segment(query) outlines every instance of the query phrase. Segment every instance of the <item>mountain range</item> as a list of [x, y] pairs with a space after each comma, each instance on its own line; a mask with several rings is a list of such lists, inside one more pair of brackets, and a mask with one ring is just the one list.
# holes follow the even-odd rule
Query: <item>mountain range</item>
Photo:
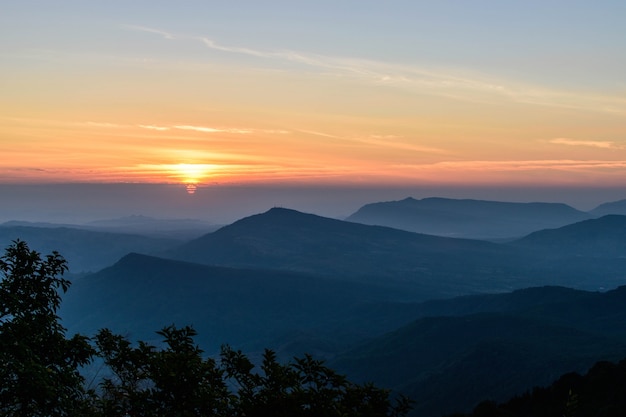
[[470, 410], [482, 400], [502, 401], [537, 386], [547, 385], [566, 372], [584, 372], [599, 360], [617, 360], [626, 357], [626, 286], [604, 293], [580, 291], [557, 287], [542, 287], [520, 290], [506, 294], [469, 296], [442, 301], [434, 301], [412, 307], [421, 312], [417, 319], [411, 323], [341, 354], [330, 363], [357, 380], [366, 380], [395, 389], [408, 395], [416, 401], [414, 415], [433, 416]]
[[403, 200], [367, 204], [345, 219], [349, 221], [366, 224], [386, 226], [421, 233], [462, 238], [487, 239], [497, 239], [521, 237], [535, 231], [548, 228], [555, 228], [590, 218], [591, 214], [577, 210], [567, 205], [559, 203], [522, 203], [461, 199], [433, 198], [415, 199], [410, 197]]
[[[157, 342], [155, 331], [169, 324], [192, 325], [199, 331], [198, 343], [209, 354], [214, 354], [224, 342], [256, 354], [270, 346], [284, 359], [307, 352], [328, 360], [332, 366], [359, 381], [371, 380], [409, 395], [416, 400], [416, 415], [433, 416], [459, 411], [466, 412], [485, 398], [500, 401], [538, 385], [549, 383], [565, 372], [583, 372], [599, 359], [619, 359], [626, 356], [626, 332], [622, 328], [626, 313], [626, 216], [608, 215], [598, 218], [563, 205], [527, 205], [501, 206], [509, 220], [526, 217], [525, 227], [557, 221], [558, 213], [580, 219], [550, 229], [534, 230], [518, 238], [483, 240], [430, 235], [395, 228], [332, 219], [277, 207], [185, 241], [173, 236], [165, 238], [44, 225], [36, 226], [0, 225], [0, 243], [21, 238], [43, 254], [56, 249], [70, 261], [72, 272], [102, 269], [97, 272], [72, 275], [73, 285], [65, 296], [60, 315], [69, 331], [91, 335], [104, 326], [131, 338]], [[443, 219], [463, 204], [481, 206], [475, 201], [433, 201], [447, 207], [438, 216]], [[151, 224], [151, 220], [128, 218], [100, 224], [113, 230], [126, 222]], [[464, 228], [467, 232], [477, 215], [468, 209]], [[481, 202], [497, 211], [492, 202]], [[425, 200], [408, 200], [409, 205]]]

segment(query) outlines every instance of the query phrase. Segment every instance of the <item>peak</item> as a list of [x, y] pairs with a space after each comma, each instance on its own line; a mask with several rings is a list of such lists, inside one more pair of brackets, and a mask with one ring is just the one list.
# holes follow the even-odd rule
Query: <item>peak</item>
[[264, 214], [271, 214], [290, 213], [300, 213], [299, 211], [292, 209], [281, 207], [274, 207], [270, 209]]

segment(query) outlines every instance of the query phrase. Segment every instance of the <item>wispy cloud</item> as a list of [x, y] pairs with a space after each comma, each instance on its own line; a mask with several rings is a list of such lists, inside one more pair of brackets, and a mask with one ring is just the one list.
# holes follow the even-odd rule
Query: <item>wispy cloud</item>
[[226, 45], [204, 36], [177, 34], [144, 26], [126, 25], [125, 28], [157, 35], [169, 40], [201, 42], [207, 48], [217, 51], [285, 62], [297, 63], [322, 72], [326, 75], [333, 76], [354, 78], [365, 82], [451, 98], [459, 100], [475, 102], [490, 102], [496, 99], [536, 105], [611, 113], [626, 114], [626, 98], [620, 97], [552, 89], [508, 80], [497, 79], [491, 75], [471, 73], [463, 69], [433, 68], [349, 57], [338, 57], [287, 50], [273, 51]]
[[550, 143], [563, 145], [570, 146], [575, 146], [592, 147], [606, 149], [625, 149], [625, 147], [617, 145], [614, 141], [601, 141], [577, 140], [566, 138], [556, 138], [551, 140], [550, 139]]
[[555, 170], [577, 170], [600, 169], [614, 169], [621, 170], [626, 169], [626, 161], [584, 160], [528, 160], [496, 161], [473, 160], [469, 161], [445, 161], [428, 164], [398, 164], [396, 167], [430, 170], [434, 168], [441, 170], [450, 170], [462, 172], [471, 171], [532, 171]]
[[205, 133], [225, 133], [244, 134], [248, 134], [252, 133], [252, 130], [248, 129], [224, 128], [215, 128], [202, 126], [186, 125], [176, 125], [172, 127], [180, 130], [187, 130], [200, 132]]
[[434, 153], [439, 154], [448, 152], [442, 149], [420, 145], [407, 140], [403, 137], [398, 135], [371, 135], [363, 137], [361, 136], [349, 137], [336, 135], [318, 131], [300, 129], [298, 132], [311, 135], [328, 138], [361, 146], [366, 145], [383, 149], [398, 149], [415, 152], [428, 153]]
[[160, 131], [167, 131], [171, 129], [169, 127], [153, 125], [138, 125], [138, 127], [145, 129]]

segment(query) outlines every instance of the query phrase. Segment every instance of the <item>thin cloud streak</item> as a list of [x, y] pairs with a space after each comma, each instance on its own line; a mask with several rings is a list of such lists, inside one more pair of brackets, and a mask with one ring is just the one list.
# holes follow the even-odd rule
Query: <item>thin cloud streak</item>
[[419, 170], [431, 170], [434, 168], [438, 168], [446, 170], [471, 171], [526, 171], [549, 170], [572, 170], [595, 169], [599, 168], [606, 169], [626, 169], [626, 161], [617, 160], [615, 161], [591, 160], [531, 160], [509, 161], [485, 161], [475, 160], [473, 161], [445, 161], [428, 164], [398, 164], [394, 167], [401, 168], [409, 168]]
[[571, 146], [577, 146], [592, 147], [606, 149], [625, 149], [625, 147], [616, 145], [613, 141], [589, 141], [587, 140], [583, 141], [565, 138], [556, 138], [551, 140], [550, 139], [550, 143]]
[[458, 76], [463, 70], [430, 69], [407, 65], [381, 62], [372, 60], [341, 57], [335, 57], [291, 51], [265, 51], [242, 47], [226, 46], [208, 38], [200, 36], [181, 35], [142, 26], [126, 25], [125, 28], [159, 35], [168, 40], [187, 40], [200, 42], [210, 49], [218, 51], [260, 58], [294, 62], [313, 68], [332, 71], [325, 75], [347, 76], [366, 82], [410, 90], [420, 93], [431, 94], [459, 100], [482, 103], [505, 99], [515, 102], [535, 105], [609, 113], [626, 114], [626, 98], [589, 94], [566, 91], [562, 91], [507, 81], [494, 81], [488, 76]]
[[334, 135], [322, 132], [310, 130], [299, 129], [298, 132], [311, 135], [334, 139], [358, 145], [367, 145], [376, 147], [400, 149], [417, 152], [441, 154], [448, 153], [448, 152], [442, 149], [417, 145], [410, 143], [400, 141], [403, 137], [395, 135], [371, 135], [368, 137], [349, 137]]
[[138, 125], [138, 127], [145, 129], [160, 131], [167, 131], [171, 129], [168, 127], [153, 125]]

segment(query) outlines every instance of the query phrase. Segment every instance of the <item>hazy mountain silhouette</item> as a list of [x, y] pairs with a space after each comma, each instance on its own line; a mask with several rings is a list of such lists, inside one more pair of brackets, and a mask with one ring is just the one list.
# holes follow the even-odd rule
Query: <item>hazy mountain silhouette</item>
[[607, 215], [600, 218], [580, 222], [555, 229], [537, 231], [512, 243], [517, 245], [543, 252], [551, 257], [562, 256], [604, 258], [626, 257], [626, 216], [620, 215]]
[[596, 217], [602, 216], [610, 214], [626, 215], [626, 199], [617, 201], [604, 203], [590, 211], [591, 214]]
[[264, 213], [248, 217], [164, 253], [164, 257], [212, 265], [299, 271], [341, 279], [378, 282], [404, 289], [407, 301], [421, 300], [476, 293], [509, 291], [513, 289], [544, 285], [559, 285], [584, 289], [614, 288], [625, 283], [622, 272], [626, 266], [626, 258], [614, 257], [608, 262], [587, 262], [581, 259], [566, 263], [543, 250], [535, 250], [530, 246], [451, 238], [420, 234], [386, 227], [366, 225], [321, 217], [292, 210], [275, 208]]
[[420, 234], [379, 226], [371, 226], [331, 219], [287, 209], [275, 208], [261, 214], [247, 217], [217, 231], [194, 240], [166, 253], [166, 257], [193, 262], [215, 265], [288, 270], [311, 273], [341, 279], [382, 282], [390, 286], [399, 286], [407, 291], [407, 299], [412, 300], [498, 290], [502, 291], [538, 284], [541, 280], [532, 275], [519, 272], [529, 261], [515, 248], [477, 240], [454, 239]]
[[[435, 317], [425, 317], [395, 331], [366, 343], [341, 355], [330, 364], [358, 380], [370, 380], [377, 384], [392, 387], [411, 396], [416, 401], [415, 416], [436, 416], [457, 411], [468, 411], [482, 400], [503, 401], [535, 386], [548, 384], [562, 374], [570, 371], [583, 372], [600, 359], [621, 359], [626, 351], [626, 286], [606, 293], [594, 293], [547, 287], [518, 291], [510, 294], [464, 297], [439, 302], [433, 301], [428, 308], [438, 310], [442, 315]], [[469, 311], [467, 315], [457, 315], [462, 311]], [[555, 294], [557, 299], [549, 301]]]
[[64, 300], [61, 312], [66, 327], [71, 331], [92, 334], [101, 328], [106, 327], [135, 339], [151, 340], [156, 338], [155, 331], [168, 324], [193, 325], [199, 333], [198, 340], [203, 349], [214, 353], [224, 342], [242, 348], [259, 350], [266, 347], [296, 349], [297, 343], [313, 353], [328, 354], [353, 343], [358, 335], [348, 329], [341, 334], [329, 334], [329, 324], [341, 319], [358, 303], [395, 299], [400, 295], [379, 286], [338, 281], [289, 272], [250, 270], [208, 266], [130, 253], [112, 266], [94, 274], [76, 280]]
[[589, 214], [560, 203], [516, 203], [465, 199], [427, 198], [419, 200], [410, 197], [400, 201], [379, 202], [365, 205], [345, 220], [365, 224], [388, 226], [404, 230], [443, 236], [484, 239], [510, 238], [522, 236], [541, 229], [557, 227], [590, 218]]
[[134, 215], [113, 219], [98, 220], [87, 223], [81, 227], [93, 230], [101, 230], [119, 233], [127, 233], [158, 237], [176, 238], [182, 240], [187, 240], [192, 239], [216, 230], [221, 227], [205, 221], [193, 219], [159, 219], [141, 215]]
[[162, 251], [180, 243], [180, 241], [172, 239], [150, 237], [128, 234], [85, 230], [67, 227], [47, 227], [13, 226], [0, 225], [0, 244], [2, 248], [8, 247], [13, 240], [19, 239], [27, 242], [31, 249], [46, 254], [56, 250], [67, 260], [72, 273], [91, 272], [99, 270], [112, 264], [130, 252], [152, 253]]

